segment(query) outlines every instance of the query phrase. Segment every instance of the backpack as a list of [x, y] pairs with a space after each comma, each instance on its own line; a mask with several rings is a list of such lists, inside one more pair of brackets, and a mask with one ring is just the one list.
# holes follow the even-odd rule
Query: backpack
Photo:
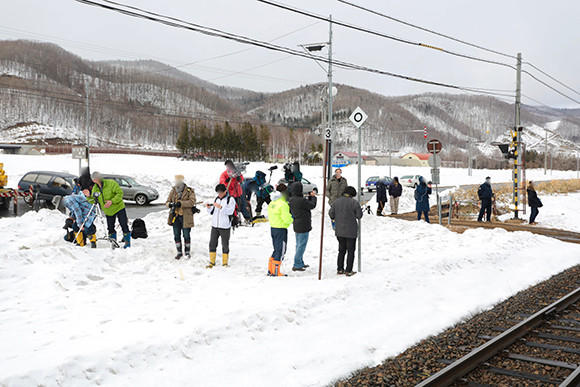
[[483, 187], [481, 186], [480, 186], [477, 192], [478, 196], [479, 199], [482, 200], [483, 191]]
[[416, 189], [414, 192], [414, 198], [417, 202], [418, 201], [422, 198], [421, 197], [418, 191]]
[[136, 239], [141, 238], [147, 238], [148, 236], [146, 227], [145, 223], [143, 219], [137, 218], [132, 223], [132, 229], [131, 234], [132, 238]]

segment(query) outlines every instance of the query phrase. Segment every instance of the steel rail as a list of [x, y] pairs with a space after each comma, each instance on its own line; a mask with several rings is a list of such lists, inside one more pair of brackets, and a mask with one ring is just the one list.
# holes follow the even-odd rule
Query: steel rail
[[[508, 347], [537, 327], [546, 322], [547, 317], [563, 310], [580, 300], [580, 286], [578, 288], [519, 323], [505, 331], [456, 361], [415, 386], [419, 387], [434, 386], [447, 386], [453, 383], [484, 363], [501, 351]], [[580, 378], [580, 370], [576, 369], [560, 386], [574, 386], [576, 381]]]

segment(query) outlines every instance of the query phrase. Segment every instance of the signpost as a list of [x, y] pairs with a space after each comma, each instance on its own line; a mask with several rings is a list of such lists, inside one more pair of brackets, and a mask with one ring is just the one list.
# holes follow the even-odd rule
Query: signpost
[[427, 142], [427, 149], [429, 153], [434, 155], [429, 159], [429, 163], [431, 167], [432, 183], [436, 184], [436, 199], [437, 201], [438, 219], [440, 225], [442, 223], [441, 214], [441, 203], [439, 195], [438, 186], [440, 183], [440, 159], [438, 155], [441, 151], [442, 147], [442, 143], [436, 139], [432, 139]]
[[[349, 118], [358, 130], [358, 178], [357, 195], [357, 199], [360, 206], [361, 200], [361, 169], [362, 159], [361, 155], [362, 149], [361, 140], [362, 136], [361, 127], [366, 120], [367, 120], [368, 116], [360, 107], [357, 107], [352, 113]], [[361, 249], [362, 245], [361, 240], [361, 219], [358, 223], [358, 271], [361, 272]]]
[[71, 151], [72, 149], [72, 158], [74, 159], [78, 159], [79, 161], [79, 177], [82, 173], [82, 171], [81, 160], [86, 159], [88, 159], [88, 147], [86, 146], [82, 146], [74, 145], [76, 146], [72, 146]]

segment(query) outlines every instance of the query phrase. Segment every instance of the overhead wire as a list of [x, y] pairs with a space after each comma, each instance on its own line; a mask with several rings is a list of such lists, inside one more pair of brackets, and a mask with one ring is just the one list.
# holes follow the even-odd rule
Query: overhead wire
[[[130, 16], [156, 22], [167, 25], [172, 27], [185, 29], [210, 36], [223, 38], [245, 44], [253, 45], [274, 51], [283, 52], [296, 56], [311, 59], [314, 57], [319, 61], [326, 63], [330, 63], [330, 60], [322, 56], [307, 54], [303, 52], [286, 47], [236, 34], [231, 33], [217, 29], [196, 24], [175, 18], [139, 9], [138, 13], [129, 9], [120, 8], [110, 5], [88, 0], [73, 0], [77, 2], [113, 11]], [[436, 81], [432, 81], [410, 76], [398, 74], [391, 72], [351, 63], [337, 60], [332, 60], [333, 64], [366, 72], [384, 75], [415, 82], [476, 93], [505, 96], [514, 96], [498, 93], [485, 91], [481, 88], [460, 86]], [[104, 1], [111, 3], [120, 4], [109, 0]]]
[[472, 60], [501, 66], [513, 69], [517, 69], [513, 65], [506, 63], [488, 59], [473, 56], [452, 51], [433, 45], [409, 40], [362, 27], [326, 17], [326, 16], [321, 15], [280, 3], [269, 0], [257, 0], [257, 1], [276, 7], [299, 14], [344, 27], [384, 38], [411, 45], [435, 50], [447, 54]]
[[573, 98], [557, 89], [546, 82], [540, 79], [526, 70], [521, 70], [521, 72], [526, 74], [536, 81], [547, 87], [562, 96], [580, 105], [580, 101]]
[[531, 63], [526, 61], [521, 64], [527, 65], [556, 82], [562, 86], [579, 95], [580, 95], [580, 92], [576, 90], [547, 73]]
[[348, 1], [344, 0], [337, 0], [342, 3], [365, 11], [382, 17], [426, 32], [460, 43], [469, 46], [483, 50], [492, 53], [506, 57], [516, 59], [516, 55], [509, 54], [493, 49], [488, 48], [477, 44], [471, 43], [461, 39], [420, 26], [388, 15], [375, 10], [370, 9]]

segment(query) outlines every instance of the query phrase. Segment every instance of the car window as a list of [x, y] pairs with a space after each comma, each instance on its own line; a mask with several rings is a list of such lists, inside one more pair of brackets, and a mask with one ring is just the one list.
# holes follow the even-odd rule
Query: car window
[[64, 178], [60, 177], [56, 176], [58, 177], [55, 177], [51, 184], [53, 186], [62, 188], [67, 189], [72, 189], [72, 187], [70, 185]]
[[139, 185], [134, 179], [130, 177], [127, 177], [123, 179], [128, 183], [128, 185], [136, 186]]
[[30, 174], [26, 174], [22, 179], [22, 181], [27, 182], [35, 182], [37, 178], [38, 175], [34, 173], [28, 173]]
[[39, 174], [36, 180], [36, 183], [41, 184], [49, 184], [47, 183], [51, 180], [52, 176], [49, 175]]
[[310, 183], [307, 179], [303, 178], [302, 181], [303, 184], [310, 184]]
[[124, 179], [119, 177], [115, 177], [114, 180], [121, 186], [129, 186], [128, 182]]
[[410, 179], [413, 177], [409, 175], [405, 175], [407, 176], [402, 176], [401, 179]]

